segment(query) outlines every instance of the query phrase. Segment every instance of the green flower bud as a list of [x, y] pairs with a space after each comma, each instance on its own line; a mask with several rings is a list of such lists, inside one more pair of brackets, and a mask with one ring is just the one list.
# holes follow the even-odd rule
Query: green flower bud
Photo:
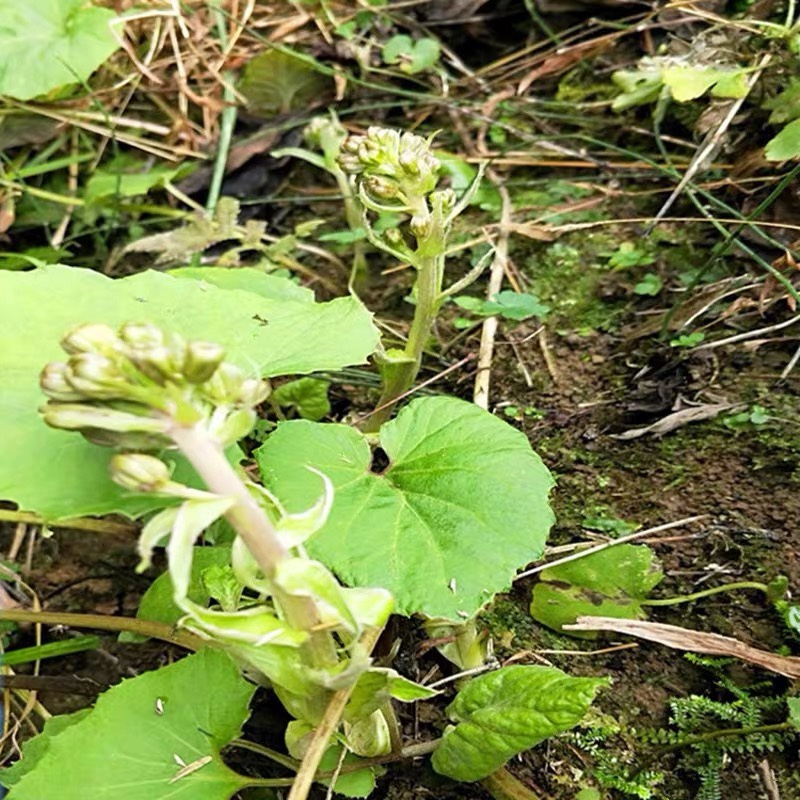
[[115, 454], [111, 459], [109, 465], [110, 476], [115, 483], [130, 491], [143, 493], [148, 492], [157, 492], [170, 482], [171, 476], [168, 468], [159, 458], [141, 453]]
[[128, 396], [130, 386], [125, 376], [120, 370], [116, 361], [97, 352], [83, 352], [71, 357], [64, 375], [66, 380], [74, 390], [82, 395], [87, 399], [98, 400], [124, 398]]
[[304, 139], [308, 145], [321, 149], [326, 158], [334, 158], [340, 150], [342, 143], [347, 137], [347, 133], [335, 116], [331, 117], [318, 116], [312, 119], [304, 130]]
[[68, 368], [67, 364], [54, 362], [46, 365], [40, 374], [40, 385], [45, 394], [53, 400], [64, 402], [73, 402], [83, 399], [83, 395], [76, 391], [69, 383], [67, 379]]
[[368, 194], [382, 200], [392, 200], [397, 198], [399, 192], [397, 184], [392, 180], [382, 176], [376, 175], [370, 175], [364, 178], [363, 185]]
[[430, 235], [432, 223], [430, 215], [426, 213], [413, 216], [409, 222], [409, 229], [416, 239], [422, 239]]
[[261, 403], [267, 398], [271, 391], [271, 386], [268, 381], [260, 379], [255, 378], [244, 380], [241, 385], [238, 400], [238, 404], [249, 408], [253, 408]]
[[389, 228], [383, 232], [382, 237], [387, 243], [396, 248], [398, 247], [405, 248], [405, 243], [402, 232], [397, 228]]
[[73, 328], [64, 335], [61, 340], [61, 346], [68, 354], [91, 353], [111, 353], [118, 347], [119, 341], [117, 335], [110, 326], [103, 324], [83, 324]]
[[434, 192], [431, 196], [431, 203], [434, 208], [438, 208], [444, 216], [447, 214], [456, 206], [457, 198], [455, 192], [451, 189], [447, 189]]
[[152, 348], [159, 347], [165, 344], [165, 335], [161, 328], [156, 325], [149, 323], [129, 323], [123, 325], [120, 330], [120, 337], [125, 344], [132, 348], [139, 350], [147, 350]]
[[52, 427], [70, 430], [95, 429], [114, 431], [124, 433], [130, 432], [165, 433], [168, 425], [167, 421], [156, 417], [144, 416], [126, 411], [88, 403], [51, 403], [44, 406], [41, 412], [46, 423]]
[[250, 408], [240, 408], [229, 414], [220, 426], [211, 426], [208, 433], [215, 438], [221, 446], [226, 447], [238, 441], [248, 435], [251, 431], [255, 423], [257, 416], [254, 410]]
[[421, 170], [419, 160], [419, 154], [412, 149], [408, 148], [401, 151], [398, 159], [401, 166], [409, 173], [413, 175], [419, 175]]
[[198, 341], [193, 341], [188, 343], [182, 368], [183, 374], [186, 380], [193, 384], [200, 384], [209, 380], [221, 363], [225, 354], [224, 348], [215, 343]]
[[238, 402], [243, 383], [245, 379], [243, 371], [229, 362], [222, 362], [209, 380], [203, 384], [202, 391], [214, 404], [223, 405], [234, 405]]
[[[161, 385], [168, 381], [177, 382], [181, 380], [185, 356], [183, 351], [164, 345], [166, 346], [155, 346], [145, 349], [132, 349], [129, 354], [130, 360], [139, 371], [147, 377]], [[181, 339], [181, 345], [185, 348], [185, 344]]]
[[170, 448], [174, 448], [174, 443], [170, 438], [164, 435], [142, 433], [138, 432], [119, 432], [90, 428], [84, 428], [79, 431], [86, 440], [96, 445], [131, 452], [157, 452]]

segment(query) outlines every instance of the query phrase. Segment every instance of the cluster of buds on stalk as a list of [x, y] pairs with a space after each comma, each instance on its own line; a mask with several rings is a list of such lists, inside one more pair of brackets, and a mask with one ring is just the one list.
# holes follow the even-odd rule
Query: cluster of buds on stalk
[[203, 425], [211, 437], [224, 447], [238, 440], [249, 432], [256, 419], [254, 407], [268, 397], [269, 385], [260, 379], [247, 377], [241, 369], [224, 361], [224, 349], [216, 343], [187, 340], [177, 334], [166, 332], [150, 323], [126, 323], [117, 331], [105, 324], [83, 324], [69, 331], [60, 342], [68, 357], [67, 361], [48, 364], [41, 373], [40, 384], [49, 401], [42, 411], [44, 420], [53, 427], [79, 431], [92, 442], [128, 451], [154, 451], [173, 446], [171, 431], [177, 425], [186, 426]]
[[[365, 135], [352, 135], [345, 140], [339, 160], [341, 167], [350, 177], [364, 210], [363, 223], [370, 241], [376, 246], [419, 269], [422, 259], [437, 259], [443, 262], [448, 236], [453, 222], [471, 200], [480, 183], [480, 175], [459, 202], [451, 189], [437, 189], [442, 165], [432, 152], [431, 139], [411, 133], [371, 126]], [[408, 214], [407, 232], [415, 242], [415, 247], [410, 246], [402, 228], [393, 227], [379, 234], [371, 226], [367, 213], [398, 212]]]

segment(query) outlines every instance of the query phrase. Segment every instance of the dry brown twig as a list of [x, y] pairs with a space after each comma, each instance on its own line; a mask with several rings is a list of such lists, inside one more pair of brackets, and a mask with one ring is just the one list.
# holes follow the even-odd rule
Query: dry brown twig
[[800, 657], [785, 657], [753, 647], [737, 639], [716, 634], [687, 629], [677, 626], [644, 621], [602, 617], [583, 616], [578, 618], [576, 623], [563, 626], [565, 630], [588, 631], [609, 631], [633, 636], [664, 645], [677, 650], [736, 658], [784, 676], [795, 679], [800, 678]]

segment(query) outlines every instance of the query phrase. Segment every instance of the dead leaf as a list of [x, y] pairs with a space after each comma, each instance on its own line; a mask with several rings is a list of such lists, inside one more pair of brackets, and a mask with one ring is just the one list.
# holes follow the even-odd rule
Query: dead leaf
[[620, 440], [632, 440], [650, 434], [660, 438], [670, 432], [691, 423], [715, 418], [718, 414], [728, 410], [739, 410], [745, 406], [741, 404], [734, 404], [723, 403], [719, 404], [705, 404], [689, 407], [672, 413], [650, 425], [643, 427], [631, 429], [611, 437]]
[[512, 223], [506, 226], [509, 232], [517, 234], [536, 241], [544, 241], [548, 242], [553, 241], [557, 238], [557, 234], [553, 230], [551, 226], [541, 224], [525, 223]]
[[665, 624], [605, 617], [584, 616], [578, 618], [575, 624], [563, 626], [565, 630], [598, 631], [609, 631], [630, 635], [667, 646], [677, 650], [736, 658], [793, 679], [800, 678], [800, 658], [780, 656], [771, 652], [752, 647], [737, 639], [716, 634], [702, 632]]

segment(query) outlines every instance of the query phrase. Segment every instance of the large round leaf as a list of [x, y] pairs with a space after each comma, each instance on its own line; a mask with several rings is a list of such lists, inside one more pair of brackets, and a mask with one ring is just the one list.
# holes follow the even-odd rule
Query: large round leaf
[[0, 784], [13, 786], [9, 795], [16, 800], [42, 800], [49, 798], [72, 800], [226, 800], [248, 784], [248, 779], [231, 771], [222, 761], [219, 751], [240, 734], [255, 687], [247, 682], [227, 654], [208, 648], [167, 667], [125, 681], [102, 694], [92, 712], [69, 716], [61, 725], [49, 721], [44, 732], [24, 746], [24, 758], [9, 771], [0, 771]]
[[0, 440], [4, 444], [0, 464], [0, 498], [17, 502], [21, 508], [37, 512], [51, 520], [81, 515], [120, 512], [135, 516], [153, 507], [153, 497], [129, 494], [111, 482], [106, 471], [110, 451], [87, 443], [79, 434], [47, 428], [37, 410], [46, 400], [38, 385], [39, 372], [48, 361], [64, 360], [59, 341], [68, 328], [83, 322], [104, 322], [115, 326], [128, 321], [148, 321], [177, 331], [188, 337], [219, 342], [226, 348], [229, 359], [253, 374], [271, 376], [337, 368], [365, 361], [379, 338], [369, 313], [354, 298], [341, 298], [324, 304], [287, 298], [266, 275], [262, 288], [251, 282], [251, 291], [220, 288], [208, 282], [148, 272], [115, 281], [89, 270], [57, 266], [25, 273], [0, 271]]
[[540, 556], [553, 518], [547, 499], [553, 479], [522, 433], [472, 404], [450, 397], [416, 399], [381, 430], [380, 440], [390, 465], [380, 474], [371, 471], [371, 452], [366, 438], [352, 427], [297, 421], [282, 423], [256, 454], [265, 483], [294, 512], [308, 507], [323, 490], [319, 478], [305, 467], [312, 466], [326, 474], [335, 486], [334, 504], [326, 526], [307, 543], [311, 554], [331, 567], [346, 584], [387, 587], [395, 596], [398, 613], [418, 613], [455, 619], [473, 614], [496, 593], [508, 587], [517, 569]]
[[65, 85], [84, 81], [113, 53], [120, 47], [111, 30], [110, 23], [116, 16], [112, 10], [95, 6], [85, 0], [0, 0], [0, 93], [21, 100], [27, 100]]

